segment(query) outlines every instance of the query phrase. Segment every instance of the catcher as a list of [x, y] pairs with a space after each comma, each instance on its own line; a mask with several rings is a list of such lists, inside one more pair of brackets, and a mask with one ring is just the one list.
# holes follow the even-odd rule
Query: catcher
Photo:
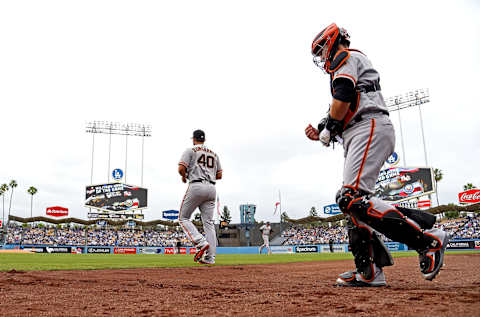
[[403, 208], [395, 208], [373, 196], [375, 183], [383, 163], [393, 153], [395, 142], [394, 128], [389, 118], [389, 114], [381, 92], [379, 75], [365, 54], [358, 50], [350, 49], [350, 38], [346, 30], [333, 23], [320, 32], [314, 39], [311, 47], [314, 63], [330, 76], [330, 90], [333, 98], [327, 115], [316, 128], [309, 124], [305, 130], [306, 135], [310, 140], [317, 141], [327, 147], [340, 138], [343, 138], [344, 158], [343, 187], [336, 193], [336, 201], [347, 219], [349, 241], [354, 259], [356, 269], [339, 275], [337, 279], [337, 286], [385, 286], [386, 282], [382, 267], [393, 265], [393, 260], [389, 252], [377, 234], [378, 231], [391, 239], [405, 244], [418, 252], [421, 272], [426, 280], [433, 280], [438, 273], [442, 265], [448, 237], [444, 231], [432, 228], [436, 218], [429, 213]]

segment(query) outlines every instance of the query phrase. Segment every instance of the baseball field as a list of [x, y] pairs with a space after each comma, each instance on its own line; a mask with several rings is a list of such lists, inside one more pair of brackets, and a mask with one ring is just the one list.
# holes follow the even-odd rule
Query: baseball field
[[204, 266], [194, 263], [191, 255], [107, 255], [85, 254], [0, 254], [0, 316], [94, 316], [108, 314], [119, 316], [181, 316], [186, 315], [201, 316], [205, 315], [224, 316], [234, 315], [249, 316], [313, 316], [317, 315], [328, 316], [414, 316], [428, 315], [451, 316], [462, 314], [466, 316], [477, 316], [480, 309], [480, 277], [477, 270], [480, 265], [480, 252], [447, 252], [445, 260], [445, 265], [435, 280], [431, 282], [424, 280], [419, 272], [417, 256], [414, 252], [394, 252], [395, 266], [385, 268], [388, 286], [384, 288], [343, 288], [334, 286], [336, 275], [353, 267], [352, 256], [345, 253], [323, 254], [233, 255], [218, 255], [216, 266]]

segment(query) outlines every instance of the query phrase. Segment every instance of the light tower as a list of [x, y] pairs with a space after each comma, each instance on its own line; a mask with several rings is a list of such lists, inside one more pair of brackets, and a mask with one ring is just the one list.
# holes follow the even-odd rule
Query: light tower
[[406, 166], [405, 150], [403, 137], [403, 133], [401, 119], [400, 110], [418, 105], [421, 128], [422, 137], [424, 150], [425, 166], [428, 166], [426, 146], [423, 125], [423, 121], [421, 109], [421, 105], [430, 101], [429, 98], [429, 89], [418, 89], [406, 93], [401, 95], [394, 96], [386, 99], [386, 104], [390, 112], [398, 111], [399, 122], [400, 128], [400, 132], [404, 166]]
[[144, 151], [144, 137], [151, 137], [152, 130], [150, 125], [134, 123], [123, 123], [103, 121], [89, 121], [86, 126], [86, 133], [92, 133], [92, 154], [91, 177], [90, 183], [93, 183], [93, 168], [94, 156], [95, 134], [100, 133], [109, 135], [108, 162], [108, 176], [107, 183], [110, 179], [110, 169], [111, 147], [111, 135], [125, 135], [125, 176], [125, 183], [127, 179], [128, 142], [128, 136], [138, 136], [142, 137], [141, 166], [141, 186], [143, 186], [143, 173]]

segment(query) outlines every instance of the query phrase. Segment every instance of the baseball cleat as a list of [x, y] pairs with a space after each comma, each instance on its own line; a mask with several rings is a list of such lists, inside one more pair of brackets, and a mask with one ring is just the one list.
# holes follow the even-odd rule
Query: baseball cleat
[[382, 287], [387, 286], [383, 270], [377, 268], [374, 280], [370, 282], [366, 282], [362, 277], [362, 276], [355, 271], [350, 271], [340, 274], [339, 275], [336, 281], [336, 286], [343, 287]]
[[203, 264], [210, 265], [214, 265], [215, 263], [215, 259], [209, 256], [203, 256], [198, 262], [198, 263]]
[[[436, 238], [432, 244], [432, 248], [424, 251], [419, 251], [419, 259], [420, 269], [425, 279], [430, 281], [434, 279], [439, 272], [443, 265], [444, 254], [449, 240], [448, 234], [440, 229], [435, 229], [425, 231], [425, 233], [435, 237]], [[440, 240], [440, 244], [438, 243]]]
[[209, 245], [206, 241], [203, 243], [198, 245], [197, 248], [199, 248], [197, 252], [194, 257], [194, 262], [198, 262], [202, 257], [205, 252], [209, 249]]

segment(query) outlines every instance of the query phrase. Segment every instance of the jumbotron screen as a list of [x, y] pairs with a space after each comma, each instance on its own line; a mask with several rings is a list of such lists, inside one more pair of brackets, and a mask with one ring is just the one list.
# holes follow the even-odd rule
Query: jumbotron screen
[[120, 183], [113, 183], [109, 184], [93, 185], [86, 186], [86, 192], [85, 207], [98, 209], [100, 210], [117, 212], [126, 211], [132, 211], [138, 209], [142, 209], [147, 207], [147, 189], [132, 185]]
[[375, 186], [375, 196], [385, 201], [396, 202], [407, 200], [435, 192], [435, 184], [432, 168], [420, 168], [410, 167], [408, 168], [396, 167], [381, 170]]

